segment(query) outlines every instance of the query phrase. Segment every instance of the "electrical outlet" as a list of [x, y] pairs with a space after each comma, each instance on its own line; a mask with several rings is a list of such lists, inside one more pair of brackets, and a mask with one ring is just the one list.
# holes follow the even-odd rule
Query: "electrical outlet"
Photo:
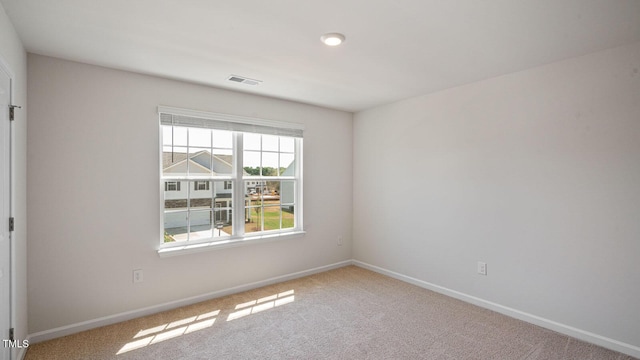
[[478, 274], [485, 275], [486, 277], [487, 273], [487, 265], [485, 262], [481, 262], [479, 261], [477, 265], [477, 270]]
[[143, 281], [143, 270], [141, 269], [135, 269], [137, 270], [133, 270], [133, 281], [134, 283], [138, 283]]
[[340, 246], [344, 245], [343, 244], [343, 239], [340, 235], [340, 237], [338, 237], [337, 241], [337, 245]]

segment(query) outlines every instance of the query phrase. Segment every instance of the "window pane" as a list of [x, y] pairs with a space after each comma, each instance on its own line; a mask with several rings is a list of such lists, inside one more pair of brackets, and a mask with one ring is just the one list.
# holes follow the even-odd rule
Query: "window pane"
[[246, 202], [251, 206], [245, 208], [245, 233], [249, 233], [262, 231], [262, 207], [260, 206], [261, 202], [262, 202], [258, 196], [256, 199], [250, 199]]
[[265, 151], [279, 151], [278, 138], [278, 136], [268, 135], [262, 135], [262, 150]]
[[266, 181], [265, 194], [265, 196], [270, 196], [269, 200], [274, 201], [278, 200], [277, 201], [278, 205], [280, 201], [280, 195], [279, 197], [280, 192], [281, 182], [279, 181]]
[[[279, 206], [265, 206], [263, 212], [264, 212], [264, 230], [276, 230], [281, 228], [280, 224], [281, 218], [281, 211]], [[268, 203], [265, 200], [265, 205]]]
[[175, 242], [186, 241], [188, 240], [187, 227], [187, 211], [169, 211], [165, 210], [164, 215], [164, 242]]
[[261, 138], [262, 137], [258, 134], [247, 133], [243, 133], [243, 142], [244, 150], [261, 150], [260, 142]]
[[233, 173], [233, 159], [232, 150], [214, 149], [213, 152], [213, 160], [212, 167], [213, 175], [229, 175]]
[[256, 181], [256, 188], [259, 194], [261, 194], [265, 193], [266, 189], [266, 181], [262, 180], [260, 181]]
[[294, 228], [295, 224], [294, 211], [294, 205], [284, 205], [281, 207], [282, 213], [282, 227], [283, 229], [290, 228]]
[[244, 151], [243, 156], [243, 168], [246, 173], [244, 175], [256, 176], [260, 175], [260, 152], [252, 151]]
[[172, 210], [181, 209], [187, 209], [187, 204], [188, 188], [184, 186], [189, 184], [187, 182], [173, 181], [166, 181], [164, 185], [165, 189], [164, 193], [165, 205], [165, 210], [172, 209]]
[[211, 130], [207, 129], [193, 128], [188, 128], [189, 140], [189, 147], [199, 147], [210, 148], [212, 143], [211, 142]]
[[262, 176], [278, 176], [278, 153], [274, 153], [262, 152]]
[[291, 205], [295, 203], [295, 182], [293, 181], [282, 181], [281, 184], [280, 199], [282, 204], [286, 204]]
[[233, 234], [232, 226], [233, 222], [232, 205], [232, 198], [216, 198], [215, 202], [214, 215], [214, 232], [213, 237], [224, 236], [229, 236]]
[[293, 153], [295, 148], [294, 143], [294, 138], [284, 137], [280, 137], [280, 152], [286, 152]]
[[189, 241], [205, 240], [212, 237], [212, 228], [213, 224], [212, 219], [212, 210], [193, 210], [189, 212], [189, 222], [190, 224]]
[[163, 157], [162, 162], [163, 160], [162, 168], [163, 166], [163, 176], [186, 176], [187, 172], [187, 167], [186, 163], [187, 155], [187, 147], [163, 147]]
[[250, 233], [262, 231], [262, 196], [261, 194], [262, 188], [259, 184], [263, 181], [244, 181], [245, 191], [245, 197], [244, 201], [245, 209], [245, 233]]
[[[251, 181], [244, 182], [246, 189], [245, 194], [245, 233], [248, 233], [271, 230], [288, 229], [295, 227], [295, 181], [259, 181], [254, 186]], [[260, 194], [260, 189], [263, 189], [262, 194]]]
[[221, 148], [232, 149], [233, 147], [233, 133], [229, 131], [219, 130], [213, 130], [213, 147], [217, 148]]
[[293, 154], [285, 154], [281, 153], [280, 156], [280, 175], [283, 176], [295, 176], [295, 166], [294, 161], [295, 159]]
[[280, 198], [279, 194], [280, 188], [280, 181], [266, 181], [265, 193], [263, 195], [263, 208], [264, 226], [264, 230], [269, 230], [280, 229], [281, 212], [280, 209]]
[[220, 221], [227, 223], [232, 220], [227, 210], [232, 209], [232, 201], [231, 197], [220, 197], [215, 199], [215, 209], [216, 213], [215, 220]]
[[[189, 202], [190, 210], [207, 209], [212, 209], [212, 198], [211, 181], [189, 181], [189, 190], [190, 201]], [[194, 190], [197, 186], [198, 190]]]
[[213, 185], [214, 187], [213, 193], [213, 197], [218, 201], [220, 199], [231, 199], [232, 197], [232, 193], [233, 191], [231, 186], [225, 186], [226, 181], [215, 181]]
[[250, 200], [257, 200], [260, 195], [260, 193], [255, 181], [246, 181], [244, 182], [245, 194], [245, 206], [249, 205], [246, 202]]
[[188, 174], [191, 176], [210, 177], [212, 173], [211, 172], [211, 168], [212, 156], [209, 148], [203, 148], [189, 147], [189, 153]]
[[170, 126], [162, 126], [162, 133], [163, 143], [162, 141], [163, 146], [169, 146], [169, 147], [173, 144], [172, 127]]
[[183, 127], [179, 127], [173, 126], [172, 129], [173, 137], [173, 141], [172, 145], [175, 146], [186, 146], [188, 145], [187, 138], [187, 128]]

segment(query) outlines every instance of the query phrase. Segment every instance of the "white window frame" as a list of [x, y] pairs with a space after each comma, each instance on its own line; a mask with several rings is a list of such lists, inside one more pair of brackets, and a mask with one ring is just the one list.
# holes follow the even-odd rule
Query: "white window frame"
[[[301, 124], [215, 113], [171, 107], [159, 106], [158, 111], [159, 117], [170, 115], [172, 119], [178, 119], [174, 125], [215, 129], [233, 131], [233, 173], [229, 177], [206, 179], [208, 181], [230, 181], [232, 185], [232, 195], [233, 235], [221, 240], [215, 237], [207, 240], [164, 243], [164, 185], [160, 185], [160, 242], [158, 254], [162, 257], [244, 245], [253, 243], [287, 238], [304, 234], [303, 228], [303, 157], [302, 132], [304, 128]], [[263, 231], [245, 234], [245, 182], [256, 181], [262, 183], [266, 181], [291, 180], [295, 181], [295, 189], [294, 199], [295, 207], [293, 228]], [[258, 177], [254, 176], [244, 176], [243, 169], [243, 134], [247, 132], [268, 135], [290, 136], [295, 138], [295, 175], [291, 177], [279, 176]], [[163, 176], [162, 161], [163, 145], [161, 120], [159, 125], [160, 183], [164, 184], [168, 180]], [[205, 180], [201, 178], [188, 180]]]

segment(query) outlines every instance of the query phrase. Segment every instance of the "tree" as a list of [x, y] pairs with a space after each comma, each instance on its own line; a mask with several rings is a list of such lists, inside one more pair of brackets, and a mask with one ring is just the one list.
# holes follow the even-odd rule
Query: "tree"
[[277, 169], [270, 167], [263, 167], [262, 170], [262, 175], [265, 176], [277, 176]]
[[244, 167], [244, 169], [247, 173], [248, 175], [255, 176], [259, 176], [260, 174], [260, 168], [258, 167]]

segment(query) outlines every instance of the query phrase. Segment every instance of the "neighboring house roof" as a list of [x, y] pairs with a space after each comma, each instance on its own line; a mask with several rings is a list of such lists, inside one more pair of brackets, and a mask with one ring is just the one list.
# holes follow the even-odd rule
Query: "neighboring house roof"
[[[164, 173], [174, 173], [183, 174], [187, 173], [187, 161], [183, 159], [183, 161], [173, 164], [163, 170]], [[190, 159], [188, 161], [188, 169], [190, 173], [196, 173], [207, 174], [211, 173], [211, 170]]]
[[[189, 166], [195, 166], [195, 168], [202, 171], [196, 171], [199, 172], [207, 172], [212, 171], [214, 175], [217, 174], [231, 174], [232, 170], [232, 165], [233, 159], [232, 155], [211, 154], [208, 150], [203, 150], [198, 152], [194, 153], [189, 156]], [[163, 152], [163, 172], [185, 172], [181, 169], [186, 169], [187, 154], [180, 152]]]
[[166, 169], [172, 165], [183, 161], [187, 158], [187, 154], [185, 153], [173, 152], [163, 152], [163, 170]]

